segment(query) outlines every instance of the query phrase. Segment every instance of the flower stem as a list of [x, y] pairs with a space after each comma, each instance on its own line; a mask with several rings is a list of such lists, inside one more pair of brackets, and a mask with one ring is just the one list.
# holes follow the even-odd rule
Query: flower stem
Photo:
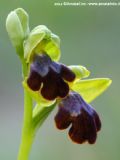
[[[23, 124], [22, 133], [21, 142], [18, 155], [18, 160], [28, 160], [29, 155], [32, 144], [34, 137], [34, 132], [31, 125], [32, 125], [32, 109], [33, 105], [32, 100], [28, 92], [24, 89], [24, 115]], [[22, 68], [23, 66], [23, 76], [25, 79], [25, 77], [27, 73], [27, 67], [25, 63], [24, 64], [24, 60], [22, 64], [23, 64]]]
[[24, 88], [24, 118], [23, 122], [22, 137], [20, 147], [18, 156], [18, 160], [28, 160], [29, 153], [30, 151], [34, 136], [34, 132], [31, 126], [32, 122], [31, 124], [32, 120], [32, 100], [27, 91]]

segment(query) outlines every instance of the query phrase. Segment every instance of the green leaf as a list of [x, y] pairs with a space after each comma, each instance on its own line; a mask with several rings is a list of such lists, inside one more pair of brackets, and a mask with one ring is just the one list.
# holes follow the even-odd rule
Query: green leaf
[[60, 41], [59, 37], [53, 34], [47, 27], [43, 25], [38, 25], [40, 26], [35, 27], [31, 32], [29, 35], [28, 39], [25, 41], [24, 46], [24, 56], [27, 62], [29, 63], [32, 58], [32, 57], [35, 53], [38, 54], [43, 53], [41, 52], [46, 52], [54, 61], [58, 61], [60, 57]]
[[76, 91], [77, 92], [81, 95], [82, 95], [85, 100], [89, 103], [94, 100], [94, 99], [105, 91], [110, 85], [112, 81], [110, 79], [106, 78], [95, 78], [97, 79], [82, 80], [80, 80], [75, 83], [71, 86], [72, 90]]
[[71, 66], [67, 66], [75, 73], [76, 77], [76, 79], [79, 79], [88, 77], [90, 75], [90, 71], [88, 71], [86, 67], [79, 65], [69, 65]]
[[[17, 52], [20, 57], [23, 57], [23, 42], [28, 35], [29, 33], [29, 19], [28, 15], [22, 8], [18, 8], [18, 9], [13, 10], [15, 11], [10, 12], [6, 20], [6, 27], [7, 31], [12, 43], [15, 48]], [[22, 56], [21, 54], [22, 52]]]

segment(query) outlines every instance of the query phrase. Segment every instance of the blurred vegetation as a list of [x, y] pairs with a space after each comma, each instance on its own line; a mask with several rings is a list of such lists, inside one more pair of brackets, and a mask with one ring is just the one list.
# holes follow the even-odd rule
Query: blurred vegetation
[[50, 116], [41, 129], [38, 134], [32, 150], [30, 159], [33, 160], [33, 159], [37, 160], [41, 159], [46, 160], [77, 160], [81, 159], [86, 160], [114, 160], [120, 160], [120, 154], [119, 150], [120, 146], [120, 103], [119, 99], [120, 86], [119, 82], [120, 78], [120, 6], [100, 7], [55, 7], [53, 3], [57, 0], [51, 0], [42, 1], [36, 0], [32, 1], [28, 0], [1, 0], [0, 3], [0, 143], [0, 159], [5, 160], [15, 160], [16, 158], [20, 140], [20, 135], [22, 123], [23, 107], [23, 93], [21, 83], [21, 68], [18, 58], [15, 54], [15, 51], [10, 42], [5, 27], [5, 21], [8, 13], [15, 8], [22, 7], [30, 14], [30, 23], [31, 29], [38, 24], [42, 24], [46, 25], [56, 34], [60, 36], [61, 40], [61, 48], [62, 54], [61, 61], [67, 64], [78, 64], [85, 65], [91, 72], [91, 77], [110, 77], [113, 81], [112, 86], [100, 97], [95, 100], [92, 104], [101, 115], [102, 123], [102, 129], [98, 136], [97, 144], [91, 146], [87, 144], [81, 145], [77, 145], [72, 143], [67, 136], [67, 131], [59, 132], [54, 125], [54, 116], [55, 112]]

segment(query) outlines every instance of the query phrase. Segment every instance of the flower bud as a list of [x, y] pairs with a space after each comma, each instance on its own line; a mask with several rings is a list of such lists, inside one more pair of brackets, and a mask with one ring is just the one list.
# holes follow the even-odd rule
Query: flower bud
[[9, 14], [6, 21], [6, 27], [7, 31], [12, 43], [16, 50], [18, 55], [21, 57], [23, 57], [23, 55], [21, 55], [23, 52], [23, 43], [27, 36], [28, 36], [29, 32], [29, 20], [28, 15], [22, 8], [18, 8], [11, 12]]

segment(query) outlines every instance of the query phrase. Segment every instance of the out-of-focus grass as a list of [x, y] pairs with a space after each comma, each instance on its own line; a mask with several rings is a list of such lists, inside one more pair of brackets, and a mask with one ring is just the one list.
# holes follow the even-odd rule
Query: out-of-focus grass
[[93, 102], [93, 105], [100, 114], [102, 121], [102, 130], [99, 134], [98, 139], [96, 144], [91, 146], [86, 144], [82, 145], [74, 145], [69, 139], [67, 135], [67, 131], [60, 132], [55, 128], [53, 119], [55, 112], [49, 117], [37, 135], [36, 140], [33, 146], [30, 159], [33, 160], [33, 159], [37, 160], [41, 159], [48, 160], [67, 160], [65, 159], [74, 160], [82, 159], [87, 160], [114, 160], [120, 160], [120, 154], [119, 150], [120, 146], [120, 126], [119, 128], [120, 115], [119, 117], [120, 109], [119, 93], [120, 89], [119, 81], [120, 77], [120, 62], [119, 64], [120, 56], [120, 7], [55, 7], [54, 4], [55, 0], [38, 1], [38, 0], [31, 1], [27, 0], [26, 1], [22, 0], [1, 0], [0, 3], [0, 143], [0, 160], [12, 160], [16, 159], [20, 138], [20, 134], [22, 122], [23, 108], [23, 93], [21, 83], [21, 70], [18, 58], [15, 54], [15, 51], [10, 42], [5, 29], [5, 20], [8, 13], [15, 8], [22, 7], [27, 10], [30, 16], [30, 23], [31, 29], [38, 24], [45, 24], [55, 33], [59, 35], [61, 39], [61, 46], [62, 54], [61, 61], [67, 64], [79, 64], [84, 65], [91, 70], [91, 77], [108, 77], [112, 79], [113, 83], [107, 92]]

